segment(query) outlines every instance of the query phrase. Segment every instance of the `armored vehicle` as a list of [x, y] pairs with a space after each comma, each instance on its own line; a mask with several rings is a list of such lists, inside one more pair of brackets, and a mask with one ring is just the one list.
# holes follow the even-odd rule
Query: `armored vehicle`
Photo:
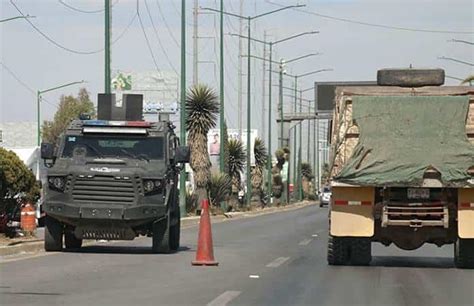
[[158, 122], [132, 121], [100, 120], [104, 118], [113, 119], [109, 109], [109, 116], [104, 116], [99, 104], [99, 120], [77, 120], [73, 121], [61, 137], [57, 146], [44, 143], [41, 148], [41, 154], [48, 168], [43, 207], [45, 214], [45, 234], [44, 247], [46, 251], [62, 251], [64, 243], [66, 249], [80, 248], [84, 239], [131, 240], [140, 235], [152, 236], [152, 250], [156, 253], [165, 253], [178, 250], [180, 241], [180, 211], [178, 193], [178, 176], [183, 164], [189, 160], [189, 147], [179, 147], [179, 139], [175, 134], [173, 124], [165, 119]]
[[330, 209], [330, 232], [328, 244], [328, 263], [332, 265], [365, 265], [371, 263], [371, 242], [378, 242], [387, 246], [393, 243], [403, 250], [414, 250], [427, 243], [439, 246], [454, 244], [454, 264], [461, 268], [474, 268], [474, 92], [471, 86], [438, 86], [444, 83], [444, 71], [439, 69], [383, 69], [378, 72], [378, 86], [336, 87], [331, 138], [331, 179], [332, 195]]

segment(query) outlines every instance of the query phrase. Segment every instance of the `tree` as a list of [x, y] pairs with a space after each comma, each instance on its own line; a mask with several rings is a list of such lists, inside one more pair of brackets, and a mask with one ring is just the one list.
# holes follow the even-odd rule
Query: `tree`
[[39, 198], [40, 190], [33, 173], [19, 158], [14, 152], [1, 148], [0, 149], [0, 202], [2, 210], [9, 204], [19, 204], [23, 202], [29, 202], [34, 204]]
[[254, 150], [255, 166], [252, 170], [252, 189], [256, 192], [260, 192], [263, 184], [263, 174], [267, 161], [267, 153], [264, 142], [260, 138], [256, 138], [254, 144]]
[[211, 178], [211, 165], [207, 145], [208, 140], [207, 135], [210, 129], [216, 126], [217, 114], [219, 110], [218, 98], [215, 92], [209, 87], [202, 85], [195, 85], [190, 88], [186, 97], [186, 111], [187, 115], [186, 122], [186, 127], [188, 134], [187, 138], [191, 153], [190, 160], [190, 165], [193, 171], [195, 190], [199, 206], [203, 199], [207, 199], [207, 194], [206, 190]]
[[313, 170], [310, 163], [304, 162], [301, 165], [302, 183], [303, 191], [306, 198], [308, 198], [311, 192], [311, 181], [314, 177], [313, 172]]
[[461, 84], [469, 84], [467, 85], [472, 86], [472, 83], [474, 83], [474, 75], [470, 75], [464, 79]]
[[231, 179], [232, 183], [232, 187], [234, 192], [238, 192], [240, 190], [241, 182], [241, 175], [240, 175], [244, 168], [246, 157], [246, 155], [242, 141], [238, 139], [231, 139], [228, 141], [229, 161], [229, 175]]
[[81, 88], [76, 98], [72, 95], [66, 96], [61, 96], [59, 105], [54, 117], [53, 121], [44, 121], [42, 128], [42, 137], [43, 141], [48, 143], [57, 144], [58, 138], [67, 128], [73, 119], [78, 119], [81, 114], [94, 114], [94, 105], [90, 99], [89, 94], [85, 88]]

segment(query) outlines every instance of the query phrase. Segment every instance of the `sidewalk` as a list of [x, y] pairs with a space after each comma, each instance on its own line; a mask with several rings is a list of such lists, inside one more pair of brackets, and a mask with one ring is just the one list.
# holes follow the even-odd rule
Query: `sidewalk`
[[[20, 238], [10, 239], [4, 238], [0, 239], [0, 257], [11, 256], [23, 254], [34, 254], [43, 251], [43, 244], [44, 234], [43, 227], [37, 230], [36, 236], [28, 239]], [[268, 214], [293, 210], [316, 204], [314, 201], [304, 201], [284, 206], [276, 207], [269, 207], [262, 209], [258, 208], [252, 211], [240, 212], [231, 212], [220, 215], [211, 216], [212, 223], [219, 223], [244, 218], [255, 217]], [[181, 225], [182, 229], [198, 226], [200, 217], [198, 216], [191, 216], [189, 217], [185, 217], [181, 219]], [[85, 246], [96, 245], [105, 243], [94, 240], [86, 240], [83, 245]], [[108, 243], [111, 241], [105, 242]]]

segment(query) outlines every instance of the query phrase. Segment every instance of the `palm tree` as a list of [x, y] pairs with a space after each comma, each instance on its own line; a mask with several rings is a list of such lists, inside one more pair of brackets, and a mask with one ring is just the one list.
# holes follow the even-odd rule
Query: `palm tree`
[[216, 126], [217, 114], [219, 110], [218, 98], [215, 92], [210, 88], [204, 85], [195, 85], [190, 88], [186, 97], [186, 111], [187, 115], [186, 122], [186, 127], [188, 134], [187, 138], [191, 153], [190, 160], [190, 165], [193, 170], [193, 174], [195, 186], [195, 190], [199, 206], [203, 199], [207, 199], [207, 194], [206, 189], [209, 183], [211, 176], [211, 164], [207, 146], [208, 142], [207, 135], [210, 129]]
[[252, 187], [255, 192], [257, 192], [261, 190], [263, 183], [263, 172], [266, 165], [267, 159], [267, 154], [266, 149], [264, 143], [260, 138], [256, 138], [254, 144], [254, 150], [255, 166], [252, 170]]
[[474, 83], [474, 75], [469, 75], [469, 76], [465, 78], [461, 84], [468, 84], [469, 86], [473, 85], [471, 84]]
[[308, 196], [310, 193], [310, 183], [311, 181], [314, 177], [312, 168], [310, 163], [304, 162], [301, 164], [302, 184], [303, 190], [305, 197], [309, 197]]
[[240, 175], [243, 170], [246, 158], [246, 155], [243, 144], [240, 139], [230, 139], [228, 142], [228, 150], [229, 158], [228, 162], [229, 170], [229, 175], [232, 181], [234, 192], [237, 192], [240, 188], [241, 183], [241, 179]]

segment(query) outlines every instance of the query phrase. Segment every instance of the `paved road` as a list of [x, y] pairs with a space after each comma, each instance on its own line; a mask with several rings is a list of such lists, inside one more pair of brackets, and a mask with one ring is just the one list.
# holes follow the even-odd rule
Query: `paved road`
[[193, 259], [196, 246], [196, 227], [184, 230], [181, 252], [170, 255], [155, 255], [150, 253], [150, 238], [101, 246], [86, 247], [80, 252], [61, 253], [4, 263], [0, 269], [0, 305], [208, 305], [314, 305], [474, 305], [474, 271], [454, 269], [452, 261], [452, 246], [440, 248], [428, 246], [414, 252], [406, 253], [393, 248], [374, 245], [374, 261], [371, 267], [331, 267], [326, 265], [327, 208], [311, 206], [298, 210], [220, 223], [213, 226], [216, 257], [220, 263], [219, 267], [193, 267], [189, 264]]

